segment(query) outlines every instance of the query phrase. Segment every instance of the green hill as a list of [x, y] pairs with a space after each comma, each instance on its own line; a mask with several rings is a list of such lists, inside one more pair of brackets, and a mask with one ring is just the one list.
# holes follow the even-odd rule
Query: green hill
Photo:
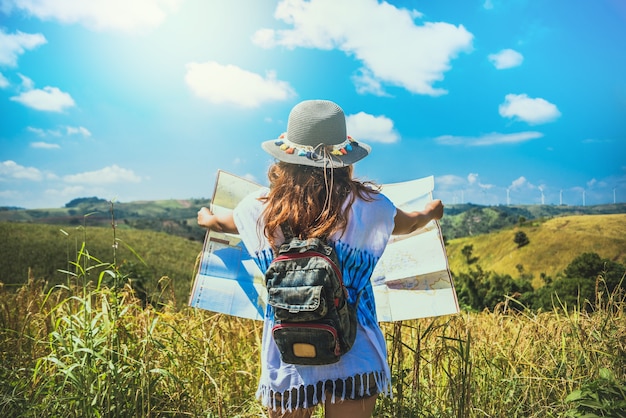
[[[114, 209], [114, 217], [119, 228], [127, 228], [158, 231], [202, 242], [205, 233], [196, 224], [197, 210], [203, 206], [209, 206], [210, 199], [199, 199], [120, 202], [111, 202], [95, 197], [74, 199], [62, 208], [38, 209], [28, 209], [0, 207], [0, 221], [19, 222], [64, 225], [84, 225], [87, 217], [87, 224], [93, 226], [109, 226], [111, 222], [111, 210]], [[516, 205], [484, 206], [472, 204], [446, 204], [445, 215], [441, 222], [442, 231], [447, 240], [476, 235], [489, 233], [533, 220], [575, 215], [590, 215], [626, 213], [626, 203], [584, 206], [550, 205]]]
[[[88, 280], [96, 283], [99, 274], [105, 267], [94, 268], [100, 261], [107, 264], [115, 263], [123, 274], [136, 281], [140, 281], [149, 293], [159, 292], [159, 280], [164, 276], [170, 277], [178, 303], [186, 303], [197, 257], [203, 247], [201, 242], [183, 238], [161, 232], [120, 228], [93, 226], [53, 225], [17, 222], [0, 222], [0, 233], [3, 238], [0, 248], [0, 281], [7, 286], [25, 283], [29, 277], [46, 280], [51, 285], [67, 282], [68, 276], [58, 270], [77, 271], [75, 264], [86, 270], [91, 267]], [[84, 254], [88, 254], [91, 258], [84, 256], [77, 258], [84, 241], [85, 246]]]
[[111, 226], [112, 212], [119, 229], [125, 228], [158, 231], [202, 242], [204, 235], [204, 231], [196, 226], [197, 212], [199, 208], [211, 204], [209, 199], [168, 200], [124, 202], [109, 202], [103, 199], [93, 197], [76, 199], [68, 203], [62, 208], [36, 209], [0, 208], [0, 221], [79, 226], [87, 224], [91, 226]]
[[[0, 233], [4, 238], [1, 244], [0, 281], [9, 286], [24, 283], [31, 277], [45, 279], [51, 285], [68, 281], [68, 275], [58, 270], [76, 271], [75, 263], [83, 241], [87, 252], [95, 260], [89, 260], [83, 256], [78, 262], [81, 267], [95, 266], [97, 259], [105, 263], [115, 263], [123, 274], [132, 279], [140, 280], [149, 293], [157, 292], [159, 279], [167, 275], [172, 281], [178, 303], [186, 303], [193, 277], [196, 259], [202, 248], [202, 242], [161, 232], [142, 230], [96, 226], [52, 225], [24, 222], [0, 222]], [[558, 217], [541, 222], [537, 221], [491, 233], [449, 240], [446, 245], [451, 269], [456, 274], [469, 271], [471, 266], [479, 265], [484, 270], [517, 277], [522, 275], [533, 275], [533, 285], [538, 288], [542, 283], [541, 276], [557, 277], [575, 257], [587, 252], [596, 253], [603, 258], [626, 264], [626, 214], [610, 215], [581, 215]], [[515, 233], [523, 230], [530, 242], [521, 248], [514, 242]], [[96, 281], [102, 268], [94, 268], [88, 280]], [[471, 247], [471, 258], [476, 260], [470, 265], [464, 248]], [[196, 226], [197, 233], [203, 233], [202, 229]], [[114, 250], [115, 239], [119, 243]]]
[[[538, 280], [542, 274], [553, 277], [562, 272], [569, 263], [578, 255], [588, 252], [596, 253], [602, 257], [622, 264], [626, 263], [626, 214], [615, 214], [611, 215], [584, 215], [566, 216], [550, 219], [543, 222], [538, 221], [525, 226], [503, 229], [493, 233], [455, 239], [448, 241], [447, 246], [450, 267], [453, 272], [467, 272], [471, 266], [463, 252], [463, 247], [472, 246], [471, 257], [478, 259], [475, 263], [480, 265], [483, 269], [517, 277], [522, 273], [534, 275], [534, 286], [541, 284]], [[515, 234], [519, 231], [523, 231], [529, 239], [529, 244], [519, 248], [514, 241]]]
[[585, 206], [547, 205], [535, 205], [485, 206], [469, 204], [462, 204], [446, 205], [445, 214], [440, 223], [444, 236], [449, 240], [463, 237], [489, 233], [536, 220], [542, 221], [547, 219], [564, 216], [583, 215], [618, 214], [626, 213], [626, 204], [620, 204]]

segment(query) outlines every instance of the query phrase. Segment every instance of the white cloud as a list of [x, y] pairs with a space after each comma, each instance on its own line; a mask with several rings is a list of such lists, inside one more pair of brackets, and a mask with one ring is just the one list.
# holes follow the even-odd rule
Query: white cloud
[[66, 135], [70, 136], [73, 135], [81, 135], [85, 137], [91, 137], [91, 132], [87, 129], [81, 126], [80, 127], [66, 126], [59, 129], [44, 129], [30, 126], [26, 128], [30, 132], [31, 132], [42, 138], [51, 136], [54, 137], [60, 137], [63, 135], [62, 131], [64, 131]]
[[483, 200], [487, 198], [486, 196], [487, 190], [496, 189], [497, 185], [480, 182], [480, 176], [476, 173], [469, 173], [466, 178], [456, 175], [449, 174], [447, 175], [437, 176], [435, 180], [438, 192], [444, 192], [444, 196], [452, 202], [457, 203], [460, 197], [461, 202], [472, 201], [471, 197]]
[[140, 182], [141, 178], [135, 174], [132, 170], [122, 168], [116, 165], [113, 165], [99, 170], [64, 176], [64, 180], [69, 183], [74, 183], [94, 185], [118, 183], [125, 183], [129, 182], [136, 183]]
[[491, 188], [495, 187], [495, 185], [482, 183], [479, 181], [479, 175], [476, 173], [469, 173], [467, 177], [467, 181], [469, 185], [477, 185], [480, 189], [487, 190], [491, 189]]
[[453, 187], [457, 187], [466, 184], [466, 180], [460, 176], [454, 175], [449, 174], [449, 175], [436, 176], [435, 182], [438, 188], [442, 188], [445, 189]]
[[512, 181], [511, 185], [508, 187], [510, 190], [514, 190], [518, 191], [522, 189], [535, 189], [535, 186], [530, 183], [524, 176], [520, 176], [520, 177]]
[[399, 137], [393, 126], [393, 121], [385, 116], [375, 116], [360, 112], [354, 115], [348, 115], [346, 118], [347, 133], [356, 140], [385, 143], [393, 143], [398, 141]]
[[455, 145], [478, 146], [488, 146], [502, 144], [510, 144], [524, 142], [543, 137], [542, 133], [534, 131], [527, 131], [523, 132], [513, 133], [508, 134], [500, 133], [491, 133], [483, 135], [479, 137], [465, 137], [461, 136], [445, 135], [435, 138], [435, 141], [443, 145]]
[[243, 179], [244, 178], [252, 182], [259, 184], [260, 182], [258, 178], [252, 174], [251, 173], [247, 173], [243, 175]]
[[56, 198], [60, 196], [65, 197], [71, 197], [80, 196], [89, 193], [89, 190], [83, 186], [77, 185], [79, 186], [68, 186], [61, 189], [47, 189], [45, 192], [46, 195]]
[[499, 106], [499, 114], [504, 117], [517, 119], [532, 124], [540, 124], [550, 122], [556, 120], [561, 114], [557, 106], [541, 98], [530, 98], [525, 94], [515, 95], [517, 94], [507, 94], [505, 97], [505, 102]]
[[352, 78], [352, 80], [355, 85], [357, 93], [362, 94], [372, 94], [378, 96], [389, 96], [384, 90], [381, 81], [370, 73], [372, 72], [362, 67]]
[[155, 27], [162, 23], [170, 12], [176, 11], [182, 0], [88, 0], [5, 0], [4, 4], [5, 8], [14, 8], [25, 12], [42, 20], [54, 20], [68, 24], [78, 23], [90, 29], [103, 30], [107, 29], [129, 31]]
[[44, 177], [41, 171], [33, 167], [26, 167], [22, 166], [11, 160], [7, 160], [0, 163], [0, 180], [15, 179], [19, 179], [35, 181], [41, 181]]
[[29, 126], [26, 129], [40, 137], [46, 137], [48, 136], [59, 137], [63, 134], [58, 130], [46, 130], [39, 128]]
[[79, 127], [66, 126], [66, 131], [67, 135], [75, 135], [79, 134], [85, 137], [89, 137], [91, 136], [91, 132], [87, 129], [81, 126]]
[[8, 87], [10, 84], [8, 80], [4, 77], [2, 73], [0, 73], [0, 89], [2, 89]]
[[18, 102], [28, 107], [38, 110], [45, 111], [60, 112], [69, 107], [73, 107], [75, 103], [71, 96], [67, 93], [63, 92], [59, 88], [47, 86], [42, 89], [33, 89], [22, 93], [17, 96], [11, 97], [10, 100]]
[[30, 126], [26, 128], [26, 129], [31, 132], [34, 133], [39, 136], [42, 137], [46, 136], [46, 130], [40, 128], [30, 127]]
[[614, 142], [614, 140], [609, 138], [602, 138], [604, 139], [598, 138], [586, 138], [581, 141], [582, 143], [587, 144], [609, 144]]
[[29, 145], [33, 148], [44, 149], [59, 149], [61, 145], [51, 143], [43, 142], [39, 141], [41, 142], [34, 142]]
[[27, 50], [33, 49], [47, 42], [45, 38], [42, 34], [30, 34], [17, 31], [13, 34], [7, 34], [0, 26], [0, 66], [5, 66], [16, 67], [18, 56], [22, 54]]
[[271, 72], [264, 77], [252, 72], [247, 71], [233, 65], [222, 65], [216, 62], [197, 63], [193, 62], [186, 65], [187, 71], [185, 77], [186, 83], [197, 96], [215, 103], [230, 103], [249, 108], [257, 107], [266, 102], [284, 100], [296, 94], [287, 82], [277, 80], [275, 74]]
[[497, 53], [488, 55], [489, 62], [490, 60], [496, 69], [506, 69], [516, 67], [522, 64], [523, 60], [523, 56], [518, 52], [514, 50], [510, 49], [503, 49]]
[[34, 82], [28, 77], [20, 73], [18, 73], [19, 78], [20, 77], [22, 84], [22, 89], [26, 90], [30, 90], [34, 88]]
[[374, 81], [404, 88], [413, 93], [437, 96], [446, 93], [444, 89], [433, 87], [434, 83], [442, 80], [444, 73], [450, 69], [450, 62], [461, 52], [471, 50], [473, 35], [461, 25], [457, 26], [444, 22], [426, 22], [420, 25], [415, 24], [414, 19], [422, 16], [414, 10], [400, 9], [385, 2], [380, 3], [375, 0], [344, 0], [340, 1], [324, 0], [284, 0], [277, 6], [275, 17], [294, 27], [289, 30], [260, 29], [253, 37], [253, 42], [268, 49], [279, 44], [288, 48], [302, 47], [328, 50], [338, 49], [360, 61], [365, 67], [356, 78], [361, 92], [378, 86]]

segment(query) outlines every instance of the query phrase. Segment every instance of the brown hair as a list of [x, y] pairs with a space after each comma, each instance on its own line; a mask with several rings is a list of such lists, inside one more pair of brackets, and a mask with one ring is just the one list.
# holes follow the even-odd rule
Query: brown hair
[[372, 195], [379, 193], [379, 187], [370, 181], [360, 181], [352, 178], [353, 166], [337, 168], [327, 168], [299, 165], [279, 162], [272, 165], [268, 171], [270, 190], [267, 196], [261, 199], [266, 203], [263, 213], [265, 224], [264, 233], [274, 249], [278, 245], [273, 241], [281, 224], [286, 222], [291, 228], [295, 236], [300, 238], [321, 237], [328, 237], [336, 232], [345, 230], [348, 221], [347, 213], [357, 197], [366, 200], [373, 200]]

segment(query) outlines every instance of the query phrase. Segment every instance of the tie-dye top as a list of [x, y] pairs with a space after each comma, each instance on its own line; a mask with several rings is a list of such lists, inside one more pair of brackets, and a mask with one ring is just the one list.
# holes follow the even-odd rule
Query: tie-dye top
[[[361, 292], [357, 312], [358, 323], [356, 340], [352, 349], [335, 364], [318, 366], [310, 366], [286, 364], [281, 361], [279, 352], [271, 336], [271, 330], [274, 324], [272, 308], [268, 306], [265, 317], [262, 343], [261, 360], [262, 369], [257, 394], [265, 406], [274, 408], [278, 406], [286, 410], [291, 410], [293, 405], [284, 401], [290, 396], [282, 396], [295, 389], [315, 387], [320, 382], [354, 379], [375, 379], [375, 382], [361, 382], [365, 388], [374, 386], [380, 394], [390, 395], [391, 391], [385, 340], [377, 321], [374, 297], [370, 278], [373, 270], [384, 250], [393, 229], [396, 209], [389, 199], [381, 194], [374, 194], [372, 202], [356, 198], [351, 208], [346, 229], [343, 234], [331, 237], [341, 263], [344, 282], [348, 290], [350, 302], [354, 303]], [[246, 197], [234, 210], [234, 219], [240, 235], [251, 255], [262, 271], [266, 270], [273, 257], [270, 245], [263, 233], [262, 211], [264, 206], [257, 198], [267, 194], [269, 189], [265, 188]], [[304, 407], [325, 402], [326, 392], [312, 394], [312, 402], [304, 402]], [[344, 389], [341, 399], [347, 396], [353, 398], [355, 394], [346, 394]], [[282, 399], [283, 405], [276, 405], [276, 398]], [[360, 392], [361, 397], [369, 394]], [[331, 402], [336, 401], [333, 394]]]

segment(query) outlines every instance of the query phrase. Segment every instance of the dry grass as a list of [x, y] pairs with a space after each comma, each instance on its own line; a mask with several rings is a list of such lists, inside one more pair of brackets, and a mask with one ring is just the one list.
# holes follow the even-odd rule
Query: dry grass
[[[167, 278], [162, 278], [159, 309], [144, 307], [128, 287], [105, 288], [105, 275], [115, 284], [123, 283], [114, 263], [108, 266], [91, 257], [83, 245], [64, 285], [48, 290], [46, 284], [33, 278], [16, 291], [7, 291], [0, 282], [0, 417], [201, 417], [240, 418], [265, 416], [265, 412], [254, 398], [259, 370], [261, 323], [189, 308], [178, 309]], [[394, 399], [380, 399], [375, 410], [376, 417], [477, 417], [558, 417], [573, 409], [575, 402], [566, 402], [567, 396], [580, 387], [591, 387], [609, 372], [619, 382], [626, 382], [626, 319], [624, 315], [624, 295], [615, 294], [596, 299], [592, 310], [558, 306], [548, 313], [509, 308], [506, 302], [493, 311], [383, 324], [392, 372]], [[608, 393], [623, 393], [621, 386], [609, 387]]]
[[[127, 289], [115, 293], [105, 289], [93, 289], [77, 286], [44, 293], [42, 284], [32, 280], [15, 294], [0, 290], [0, 409], [1, 416], [123, 416], [259, 417], [265, 414], [254, 398], [259, 367], [260, 323], [188, 308], [177, 310], [168, 305], [161, 311], [142, 307]], [[612, 299], [595, 311], [586, 313], [579, 310], [559, 309], [549, 312], [515, 312], [503, 307], [494, 311], [382, 324], [387, 338], [395, 398], [378, 401], [376, 417], [557, 417], [570, 408], [565, 399], [573, 390], [598, 378], [601, 369], [608, 369], [621, 381], [626, 380], [626, 324], [623, 299]]]
[[[558, 273], [562, 272], [575, 257], [586, 252], [599, 254], [601, 257], [622, 263], [626, 260], [626, 214], [616, 214], [612, 215], [590, 215], [568, 216], [550, 219], [544, 222], [488, 234], [451, 240], [447, 246], [451, 270], [455, 272], [466, 272], [470, 269], [461, 251], [464, 246], [473, 245], [473, 256], [478, 257], [478, 263], [487, 270], [515, 277], [519, 276], [518, 265], [523, 266], [525, 272], [539, 278], [542, 273], [554, 278]], [[515, 233], [520, 230], [526, 233], [531, 243], [519, 249], [514, 242]]]

